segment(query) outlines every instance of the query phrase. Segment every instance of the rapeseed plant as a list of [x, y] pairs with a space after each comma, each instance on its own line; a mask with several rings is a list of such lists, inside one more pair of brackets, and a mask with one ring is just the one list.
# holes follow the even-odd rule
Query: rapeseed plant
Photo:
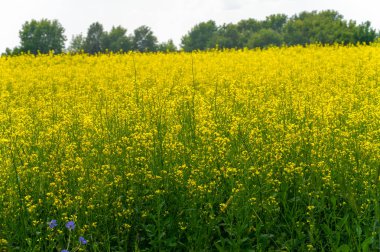
[[[333, 251], [346, 249], [369, 251], [379, 249], [380, 111], [380, 46], [374, 44], [369, 46], [320, 46], [269, 48], [265, 50], [232, 50], [185, 53], [137, 53], [86, 55], [27, 55], [0, 58], [0, 250], [50, 251], [55, 250], [125, 251], [130, 250], [232, 250], [258, 250]], [[60, 223], [66, 223], [66, 228], [61, 228]]]

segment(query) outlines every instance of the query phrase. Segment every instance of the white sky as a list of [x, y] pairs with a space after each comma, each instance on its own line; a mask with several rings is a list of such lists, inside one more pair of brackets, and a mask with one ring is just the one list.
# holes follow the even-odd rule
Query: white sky
[[172, 39], [178, 46], [182, 36], [188, 32], [194, 24], [212, 19], [219, 25], [225, 23], [236, 22], [242, 19], [253, 18], [260, 20], [271, 14], [283, 13], [289, 16], [304, 11], [333, 9], [338, 11], [347, 20], [352, 19], [360, 23], [367, 20], [371, 21], [373, 27], [380, 30], [379, 0], [254, 0], [162, 0], [158, 1], [152, 0], [1, 0], [0, 31], [0, 52], [4, 52], [6, 47], [12, 48], [19, 45], [18, 33], [24, 22], [33, 19], [39, 20], [43, 18], [56, 19], [64, 26], [68, 44], [74, 34], [82, 33], [85, 35], [90, 24], [98, 20], [108, 30], [114, 25], [120, 25], [128, 29], [128, 33], [132, 33], [134, 29], [142, 25], [149, 25], [160, 42]]

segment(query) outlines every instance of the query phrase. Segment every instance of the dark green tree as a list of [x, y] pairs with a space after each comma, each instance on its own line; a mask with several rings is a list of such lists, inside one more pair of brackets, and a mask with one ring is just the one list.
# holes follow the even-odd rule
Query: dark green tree
[[115, 27], [113, 26], [110, 32], [104, 34], [103, 44], [104, 48], [110, 50], [108, 51], [117, 52], [122, 51], [126, 52], [132, 50], [132, 43], [131, 39], [127, 36], [127, 30], [124, 28], [120, 26]]
[[305, 30], [305, 25], [303, 21], [294, 17], [285, 25], [284, 30], [284, 34], [285, 44], [290, 45], [305, 44], [309, 42], [309, 38], [305, 36], [306, 31]]
[[144, 52], [153, 52], [157, 50], [157, 46], [158, 42], [156, 37], [150, 27], [146, 26], [141, 26], [134, 30], [133, 40], [132, 38], [133, 44], [133, 49], [137, 51]]
[[274, 15], [267, 16], [265, 20], [263, 21], [262, 22], [262, 27], [266, 29], [271, 29], [279, 33], [282, 33], [283, 31], [284, 26], [286, 23], [288, 18], [287, 15], [283, 14], [272, 14]]
[[285, 41], [288, 45], [316, 43], [318, 42], [323, 44], [342, 43], [344, 44], [361, 42], [368, 43], [372, 41], [376, 38], [376, 31], [372, 29], [369, 22], [366, 22], [358, 26], [354, 21], [347, 21], [343, 19], [343, 16], [336, 11], [329, 10], [319, 12], [315, 11], [309, 12], [303, 12], [290, 18], [288, 22], [284, 26], [283, 32]]
[[218, 27], [216, 25], [215, 21], [210, 20], [210, 21], [200, 23], [196, 25], [184, 36], [182, 38], [181, 46], [185, 51], [202, 50], [213, 48], [216, 46], [216, 39]]
[[263, 26], [262, 22], [252, 18], [244, 20], [240, 20], [237, 24], [237, 27], [238, 31], [242, 33], [247, 32], [256, 32], [262, 29], [263, 27]]
[[10, 56], [14, 54], [13, 53], [12, 49], [11, 49], [7, 47], [4, 53], [2, 53], [2, 57], [4, 55]]
[[283, 36], [278, 32], [272, 29], [261, 29], [261, 30], [253, 34], [249, 41], [247, 46], [250, 48], [261, 47], [259, 48], [264, 48], [270, 46], [280, 46], [284, 43]]
[[18, 55], [22, 53], [20, 52], [22, 52], [20, 47], [14, 47], [13, 49], [9, 48], [6, 48], [5, 52], [1, 54], [4, 55], [9, 56], [14, 55]]
[[82, 34], [77, 35], [73, 36], [71, 42], [70, 41], [70, 46], [68, 47], [68, 51], [72, 53], [78, 53], [84, 50], [85, 44], [85, 39]]
[[104, 31], [103, 25], [98, 22], [94, 22], [96, 23], [91, 24], [89, 28], [88, 29], [87, 34], [84, 45], [84, 51], [88, 53], [93, 54], [100, 52], [103, 52], [105, 48], [104, 47], [103, 42], [105, 34]]
[[177, 48], [174, 43], [173, 40], [169, 39], [167, 42], [163, 42], [158, 45], [158, 49], [156, 50], [163, 52], [173, 52], [177, 51]]
[[237, 28], [237, 25], [233, 24], [225, 24], [218, 28], [216, 37], [215, 41], [219, 48], [236, 48], [240, 47], [240, 41], [241, 39], [240, 34]]
[[66, 38], [64, 34], [64, 29], [60, 23], [56, 20], [52, 20], [44, 19], [37, 21], [33, 19], [29, 22], [25, 22], [20, 30], [19, 35], [21, 42], [20, 50], [25, 52], [29, 52], [34, 54], [41, 53], [48, 53], [53, 50], [56, 53], [60, 53], [63, 51]]
[[262, 22], [252, 18], [249, 19], [243, 20], [242, 20], [237, 23], [237, 29], [240, 35], [239, 44], [238, 46], [241, 48], [248, 46], [248, 42], [254, 33], [259, 31], [259, 30], [263, 29], [263, 25]]
[[368, 21], [367, 21], [357, 26], [354, 37], [355, 39], [354, 43], [356, 42], [360, 42], [368, 44], [371, 42], [375, 41], [376, 37], [377, 37], [376, 30], [372, 28], [371, 27], [371, 23]]

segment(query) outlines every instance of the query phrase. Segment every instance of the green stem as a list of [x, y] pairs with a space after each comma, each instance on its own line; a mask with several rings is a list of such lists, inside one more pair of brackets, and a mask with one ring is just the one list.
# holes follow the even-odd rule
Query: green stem
[[70, 242], [71, 238], [70, 240], [71, 236], [71, 230], [69, 230], [69, 236], [68, 241], [67, 250], [69, 250]]

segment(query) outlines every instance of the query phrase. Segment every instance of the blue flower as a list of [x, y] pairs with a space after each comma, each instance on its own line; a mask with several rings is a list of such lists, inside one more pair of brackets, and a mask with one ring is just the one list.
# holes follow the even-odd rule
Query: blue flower
[[62, 250], [60, 251], [62, 252], [70, 252], [68, 250], [64, 249]]
[[65, 226], [66, 226], [66, 228], [70, 230], [74, 230], [75, 229], [75, 225], [74, 221], [71, 221], [67, 222]]
[[57, 222], [58, 221], [54, 219], [52, 220], [49, 222], [48, 221], [49, 228], [53, 229], [55, 227], [58, 225]]
[[87, 241], [84, 237], [80, 236], [79, 239], [80, 244], [82, 245], [86, 245], [87, 243]]

